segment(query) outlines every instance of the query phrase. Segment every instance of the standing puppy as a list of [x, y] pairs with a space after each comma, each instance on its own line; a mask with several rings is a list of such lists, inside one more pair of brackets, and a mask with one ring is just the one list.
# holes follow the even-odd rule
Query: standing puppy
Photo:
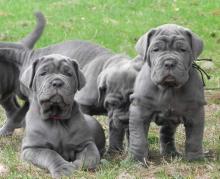
[[24, 96], [28, 96], [30, 103], [30, 107], [26, 116], [26, 130], [22, 145], [22, 155], [23, 159], [49, 171], [53, 177], [59, 177], [63, 175], [69, 175], [75, 170], [80, 168], [91, 169], [95, 169], [100, 161], [100, 154], [104, 153], [105, 141], [104, 132], [100, 124], [93, 118], [87, 115], [83, 115], [79, 109], [78, 105], [74, 100], [74, 96], [77, 90], [80, 90], [85, 84], [85, 80], [84, 76], [80, 70], [76, 61], [64, 56], [54, 54], [46, 56], [34, 61], [21, 75], [21, 86], [22, 84], [21, 91]]
[[181, 123], [183, 123], [185, 127], [186, 137], [185, 148], [186, 158], [189, 160], [193, 160], [203, 158], [203, 150], [202, 145], [204, 125], [204, 105], [205, 105], [203, 84], [198, 74], [196, 69], [192, 67], [192, 62], [201, 54], [203, 47], [203, 42], [199, 37], [188, 29], [174, 24], [167, 24], [151, 30], [140, 38], [135, 48], [144, 59], [145, 63], [137, 77], [134, 89], [134, 93], [131, 98], [132, 102], [130, 109], [130, 118], [129, 122], [130, 138], [130, 152], [134, 159], [144, 162], [147, 160], [148, 154], [148, 144], [146, 138], [150, 126], [150, 122], [152, 121], [161, 126], [160, 133], [160, 152], [164, 155], [174, 155], [178, 154], [175, 145], [174, 137], [177, 126]]

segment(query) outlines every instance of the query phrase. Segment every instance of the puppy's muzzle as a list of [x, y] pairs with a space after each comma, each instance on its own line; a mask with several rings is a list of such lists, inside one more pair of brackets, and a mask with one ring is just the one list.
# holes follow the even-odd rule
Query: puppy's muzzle
[[53, 88], [60, 88], [64, 86], [64, 83], [61, 79], [57, 78], [55, 80], [54, 78], [51, 82], [51, 86], [52, 84]]
[[167, 70], [172, 70], [176, 67], [177, 63], [177, 60], [170, 58], [172, 59], [166, 59], [164, 62], [164, 68]]
[[172, 58], [167, 58], [169, 59], [165, 59], [163, 63], [163, 67], [167, 74], [167, 76], [166, 74], [162, 80], [162, 83], [160, 83], [164, 86], [169, 87], [174, 87], [178, 86], [178, 85], [177, 81], [172, 72], [177, 66], [177, 62], [178, 64], [177, 60], [176, 60]]

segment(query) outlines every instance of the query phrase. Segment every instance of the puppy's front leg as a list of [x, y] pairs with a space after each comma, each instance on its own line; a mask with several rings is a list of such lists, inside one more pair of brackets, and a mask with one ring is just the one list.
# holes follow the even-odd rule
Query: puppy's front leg
[[77, 167], [73, 164], [63, 159], [56, 151], [44, 148], [27, 148], [22, 151], [22, 158], [27, 161], [32, 163], [32, 164], [36, 165], [41, 168], [48, 169], [51, 174], [53, 178], [58, 178], [62, 176], [63, 175], [70, 175], [76, 168]]
[[119, 128], [115, 127], [113, 122], [112, 119], [109, 123], [109, 147], [108, 152], [109, 154], [113, 154], [119, 152], [121, 152], [123, 149], [123, 142], [125, 131], [123, 128]]
[[87, 169], [95, 169], [100, 162], [100, 155], [98, 150], [96, 146], [92, 141], [91, 143], [86, 146], [82, 151], [76, 154], [76, 159], [73, 163], [77, 168], [78, 169], [82, 169], [80, 168]]
[[196, 111], [193, 111], [188, 113], [186, 117], [185, 126], [186, 137], [185, 148], [186, 156], [187, 160], [194, 160], [201, 159], [204, 157], [202, 143], [203, 139], [204, 123], [204, 107], [199, 107], [201, 108]]
[[144, 164], [145, 164], [148, 158], [148, 144], [146, 138], [146, 137], [148, 134], [148, 132], [150, 124], [150, 117], [148, 114], [147, 110], [144, 108], [143, 107], [132, 104], [130, 107], [130, 111], [129, 128], [130, 135], [129, 142], [129, 147], [131, 155], [132, 158], [141, 162]]

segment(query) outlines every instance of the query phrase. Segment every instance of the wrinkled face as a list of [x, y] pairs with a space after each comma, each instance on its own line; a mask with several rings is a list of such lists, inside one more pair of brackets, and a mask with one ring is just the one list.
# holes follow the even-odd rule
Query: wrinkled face
[[69, 59], [64, 58], [61, 56], [50, 56], [39, 62], [38, 66], [37, 66], [33, 83], [35, 86], [37, 98], [39, 103], [41, 107], [41, 112], [45, 119], [50, 118], [55, 118], [65, 119], [70, 117], [72, 108], [74, 95], [77, 89], [78, 84], [76, 74], [74, 69]]
[[188, 81], [189, 77], [189, 71], [191, 64], [193, 60], [191, 47], [189, 41], [187, 37], [181, 34], [164, 34], [162, 33], [152, 38], [150, 45], [148, 49], [148, 59], [151, 65], [151, 78], [153, 82], [157, 85], [165, 87], [180, 87]]
[[108, 115], [110, 122], [113, 122], [113, 125], [118, 128], [127, 127], [129, 120], [129, 108], [130, 102], [129, 97], [131, 96], [129, 95], [133, 93], [133, 88], [137, 72], [133, 70], [129, 71], [125, 70], [120, 71], [117, 67], [117, 70], [111, 70], [104, 74], [104, 79], [105, 79], [104, 83], [105, 85], [100, 88], [99, 89], [101, 95], [103, 99], [103, 102], [104, 106], [108, 113]]

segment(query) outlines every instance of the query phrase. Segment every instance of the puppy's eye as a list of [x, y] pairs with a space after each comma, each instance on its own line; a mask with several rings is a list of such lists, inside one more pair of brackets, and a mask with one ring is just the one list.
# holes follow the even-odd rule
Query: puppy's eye
[[47, 73], [45, 70], [44, 72], [42, 72], [38, 75], [42, 76], [45, 76]]
[[180, 49], [181, 52], [185, 52], [188, 51], [184, 48], [180, 48]]
[[157, 52], [161, 49], [157, 48], [152, 49], [153, 52]]
[[74, 75], [70, 72], [65, 72], [65, 75], [70, 77]]

